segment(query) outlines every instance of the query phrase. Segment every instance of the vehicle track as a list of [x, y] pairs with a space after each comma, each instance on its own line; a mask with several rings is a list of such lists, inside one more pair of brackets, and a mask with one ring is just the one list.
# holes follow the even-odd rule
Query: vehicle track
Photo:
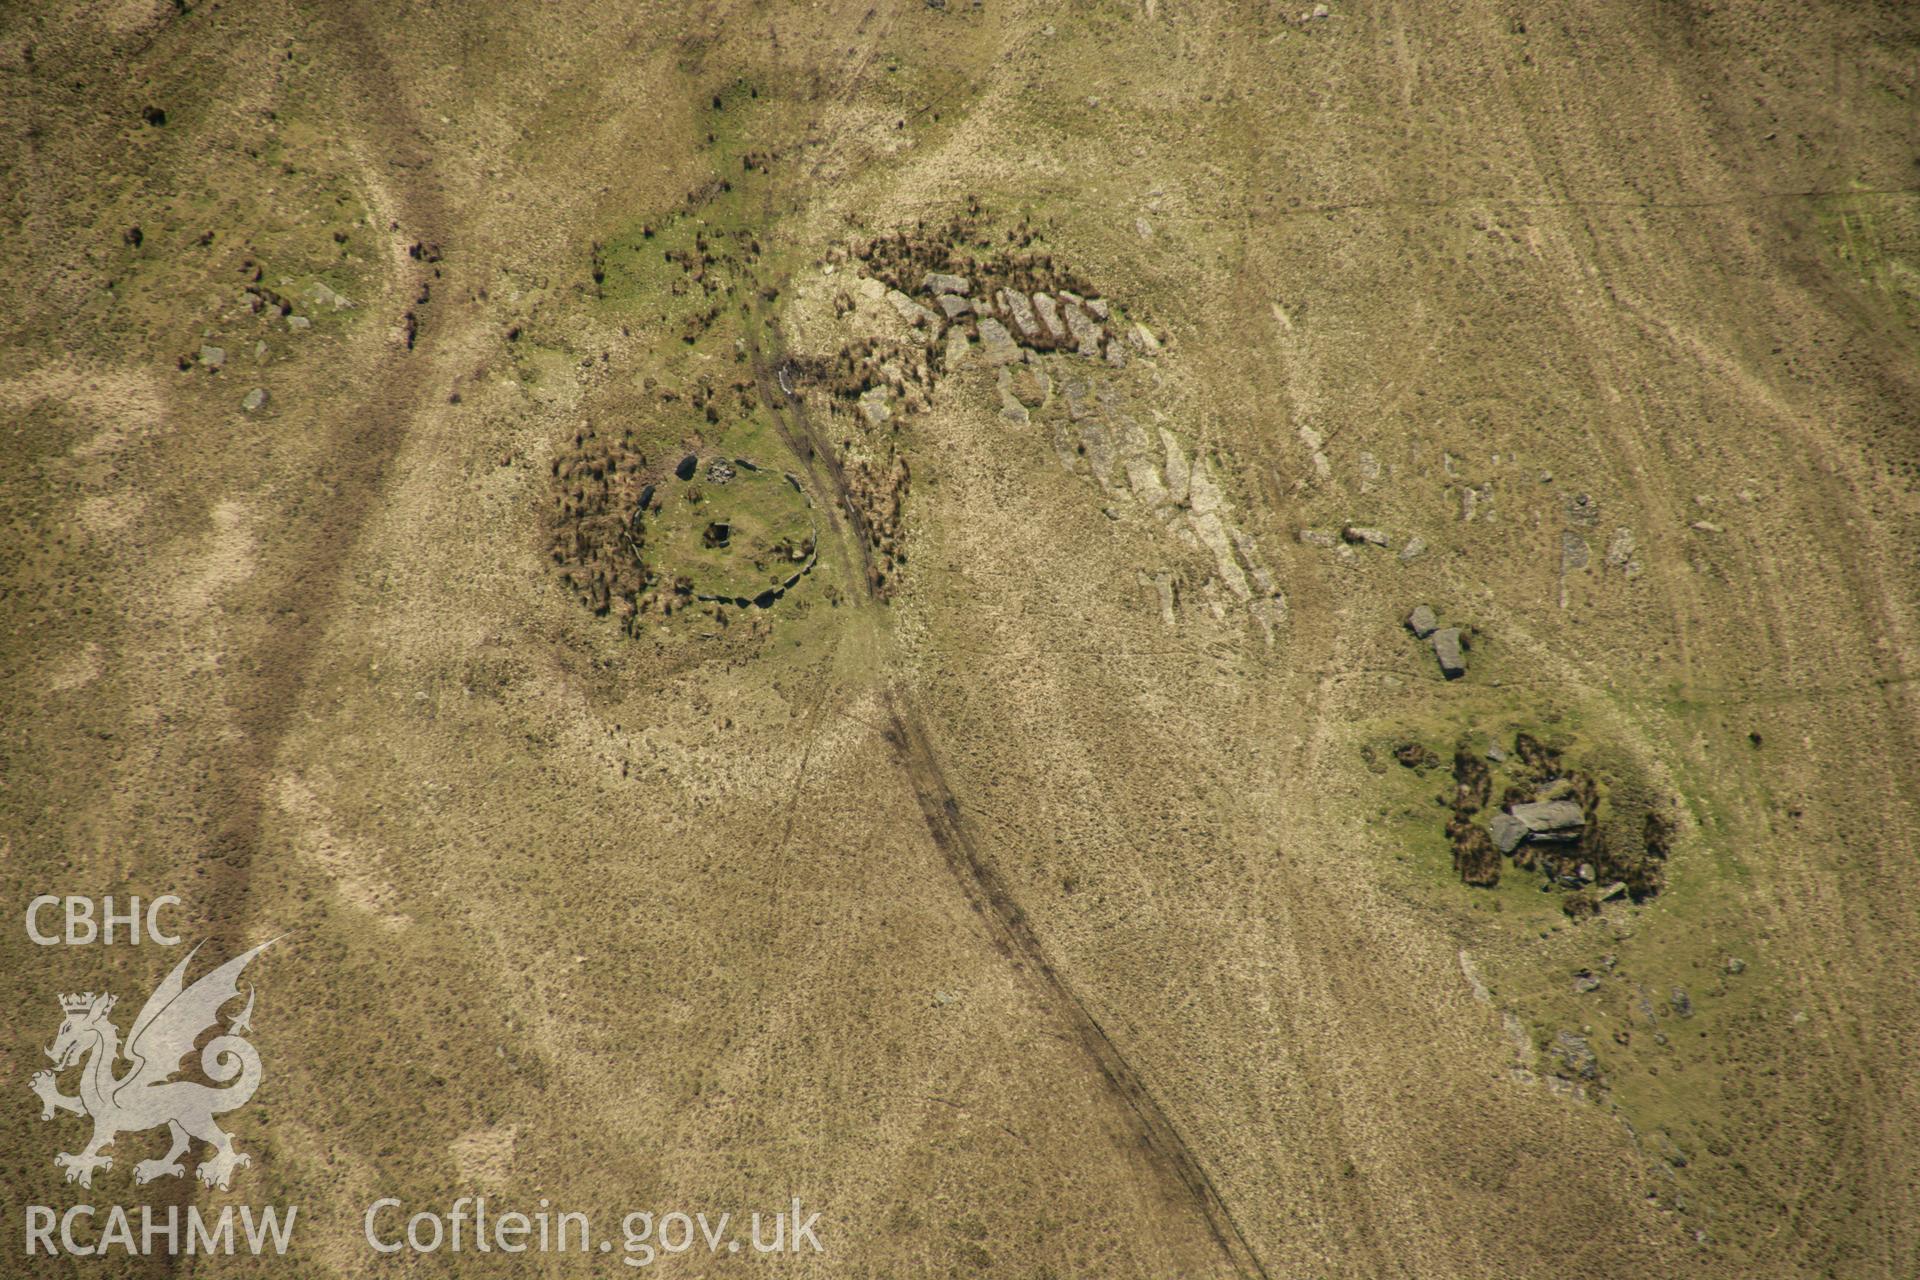
[[[1032, 979], [1123, 1108], [1128, 1124], [1164, 1179], [1169, 1200], [1198, 1211], [1212, 1241], [1234, 1274], [1266, 1280], [1267, 1272], [1204, 1167], [1141, 1076], [1056, 967], [1008, 885], [980, 847], [945, 777], [910, 694], [895, 686], [882, 695], [888, 719], [882, 733], [911, 785], [931, 836], [970, 905], [985, 924], [997, 950]], [[746, 341], [755, 383], [779, 433], [807, 473], [809, 484], [833, 499], [822, 504], [837, 535], [842, 535], [841, 515], [854, 543], [868, 605], [880, 603], [872, 572], [871, 539], [862, 513], [852, 500], [838, 453], [810, 426], [803, 401], [787, 386], [785, 356], [777, 348], [777, 329], [756, 307], [749, 310]], [[770, 353], [763, 344], [763, 335], [776, 346]]]

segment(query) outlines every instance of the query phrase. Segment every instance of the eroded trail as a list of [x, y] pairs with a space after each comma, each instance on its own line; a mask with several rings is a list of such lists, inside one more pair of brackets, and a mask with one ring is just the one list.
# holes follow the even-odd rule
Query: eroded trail
[[[326, 634], [346, 563], [366, 522], [377, 508], [388, 475], [405, 439], [407, 422], [427, 396], [434, 339], [428, 301], [439, 270], [415, 254], [394, 271], [373, 322], [393, 332], [372, 362], [361, 396], [340, 414], [312, 484], [319, 493], [288, 508], [310, 515], [287, 520], [283, 537], [300, 550], [287, 558], [289, 572], [274, 593], [302, 603], [298, 611], [284, 611], [247, 664], [262, 682], [242, 707], [245, 741], [228, 763], [231, 792], [212, 847], [221, 864], [217, 894], [224, 907], [208, 924], [237, 945], [245, 936], [249, 882], [269, 801], [266, 793], [282, 739], [300, 703], [309, 671]], [[341, 6], [326, 18], [350, 81], [342, 92], [383, 109], [365, 111], [368, 146], [389, 159], [390, 180], [378, 183], [392, 202], [390, 237], [441, 244], [449, 240], [447, 213], [430, 179], [431, 161], [422, 148], [368, 17], [356, 6]]]
[[[911, 786], [931, 837], [968, 902], [984, 924], [997, 950], [1033, 982], [1123, 1110], [1127, 1126], [1150, 1158], [1169, 1203], [1198, 1213], [1214, 1246], [1234, 1275], [1264, 1279], [1268, 1274], [1206, 1170], [1144, 1080], [1054, 964], [1008, 885], [983, 851], [946, 779], [909, 691], [894, 686], [883, 694], [887, 717], [883, 735]], [[833, 448], [810, 425], [802, 399], [789, 389], [783, 352], [767, 350], [762, 340], [778, 342], [775, 326], [756, 312], [747, 323], [749, 355], [759, 396], [816, 492], [830, 499], [823, 504], [836, 536], [851, 537], [868, 606], [878, 605], [867, 524], [850, 494], [843, 466]]]
[[[313, 668], [324, 650], [349, 561], [366, 525], [377, 511], [412, 418], [429, 392], [436, 334], [428, 322], [430, 290], [442, 272], [430, 263], [396, 248], [387, 288], [370, 323], [389, 334], [370, 358], [361, 395], [342, 410], [318, 455], [323, 460], [304, 495], [283, 505], [288, 515], [280, 532], [285, 570], [272, 595], [299, 605], [282, 609], [242, 664], [255, 678], [235, 704], [242, 735], [209, 764], [218, 807], [206, 856], [212, 866], [202, 931], [231, 953], [250, 943], [256, 915], [252, 882], [274, 796], [275, 766], [307, 693]], [[366, 147], [388, 159], [387, 176], [368, 175], [387, 197], [391, 226], [383, 229], [397, 244], [450, 242], [448, 213], [431, 179], [432, 169], [368, 16], [359, 6], [343, 5], [323, 17], [343, 71], [341, 92], [347, 99], [380, 106], [363, 112]], [[198, 1181], [181, 1177], [154, 1188], [159, 1203], [184, 1207], [203, 1197]], [[184, 1255], [170, 1252], [154, 1256], [150, 1270], [169, 1277], [180, 1271]]]

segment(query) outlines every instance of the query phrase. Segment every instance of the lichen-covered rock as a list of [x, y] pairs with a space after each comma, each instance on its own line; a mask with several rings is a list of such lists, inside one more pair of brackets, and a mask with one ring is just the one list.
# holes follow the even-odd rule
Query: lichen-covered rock
[[1097, 358], [1100, 353], [1100, 327], [1076, 304], [1069, 302], [1062, 309], [1062, 316], [1078, 355], [1087, 358]]
[[937, 315], [904, 293], [896, 289], [887, 291], [886, 299], [908, 323], [916, 326], [931, 329], [937, 329], [941, 320]]
[[1005, 314], [1022, 340], [1029, 343], [1039, 341], [1043, 335], [1038, 318], [1028, 297], [1019, 291], [1002, 288], [997, 295], [1000, 311]]
[[1032, 301], [1036, 315], [1040, 321], [1042, 336], [1047, 340], [1057, 344], [1068, 340], [1069, 332], [1054, 298], [1043, 292], [1037, 292], [1032, 295]]
[[1004, 365], [1022, 359], [1021, 350], [1004, 325], [996, 319], [989, 317], [979, 320], [978, 330], [983, 356], [989, 365]]

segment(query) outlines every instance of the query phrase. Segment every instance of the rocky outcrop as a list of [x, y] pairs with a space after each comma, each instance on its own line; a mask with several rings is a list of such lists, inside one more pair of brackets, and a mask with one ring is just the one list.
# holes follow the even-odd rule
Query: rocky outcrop
[[1052, 449], [1064, 467], [1091, 480], [1116, 502], [1131, 502], [1168, 526], [1178, 540], [1203, 554], [1212, 571], [1194, 590], [1182, 590], [1177, 577], [1166, 574], [1161, 618], [1175, 620], [1188, 601], [1217, 613], [1240, 608], [1255, 620], [1270, 643], [1285, 617], [1285, 598], [1252, 533], [1238, 526], [1205, 461], [1193, 459], [1173, 429], [1142, 427], [1117, 391], [1115, 368], [1126, 368], [1130, 354], [1147, 357], [1162, 351], [1162, 339], [1057, 261], [1023, 224], [1006, 238], [986, 231], [977, 205], [942, 228], [921, 227], [860, 241], [830, 255], [822, 271], [835, 274], [843, 263], [859, 274], [843, 291], [835, 314], [869, 316], [870, 330], [830, 358], [793, 362], [797, 383], [827, 394], [830, 412], [851, 414], [853, 428], [870, 443], [901, 429], [906, 419], [929, 402], [936, 384], [947, 374], [978, 365], [992, 372], [998, 415], [1016, 428], [1046, 420]]

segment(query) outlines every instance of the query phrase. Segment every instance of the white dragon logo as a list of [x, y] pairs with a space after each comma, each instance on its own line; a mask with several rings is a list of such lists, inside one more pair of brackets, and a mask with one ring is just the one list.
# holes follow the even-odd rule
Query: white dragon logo
[[[237, 983], [243, 968], [271, 944], [271, 940], [230, 961], [187, 986], [183, 977], [197, 946], [161, 982], [134, 1021], [124, 1054], [132, 1066], [117, 1079], [112, 1071], [120, 1049], [118, 1029], [107, 1019], [117, 1000], [109, 994], [62, 995], [63, 1023], [47, 1054], [56, 1066], [33, 1076], [31, 1086], [43, 1103], [42, 1120], [52, 1119], [58, 1110], [88, 1115], [94, 1120], [94, 1136], [81, 1153], [54, 1156], [69, 1180], [91, 1188], [93, 1171], [112, 1168], [112, 1157], [99, 1153], [120, 1134], [167, 1125], [173, 1145], [163, 1158], [138, 1162], [134, 1171], [136, 1184], [185, 1173], [179, 1160], [194, 1138], [213, 1147], [213, 1155], [195, 1169], [206, 1186], [227, 1190], [234, 1170], [252, 1161], [235, 1149], [233, 1138], [214, 1123], [214, 1116], [241, 1107], [253, 1096], [263, 1076], [258, 1051], [241, 1035], [251, 1030], [253, 991], [249, 986], [246, 1007], [201, 1049], [200, 1064], [205, 1075], [225, 1088], [172, 1079], [202, 1033], [219, 1025], [219, 1009], [240, 994]], [[56, 1076], [84, 1059], [77, 1097], [60, 1094]]]

